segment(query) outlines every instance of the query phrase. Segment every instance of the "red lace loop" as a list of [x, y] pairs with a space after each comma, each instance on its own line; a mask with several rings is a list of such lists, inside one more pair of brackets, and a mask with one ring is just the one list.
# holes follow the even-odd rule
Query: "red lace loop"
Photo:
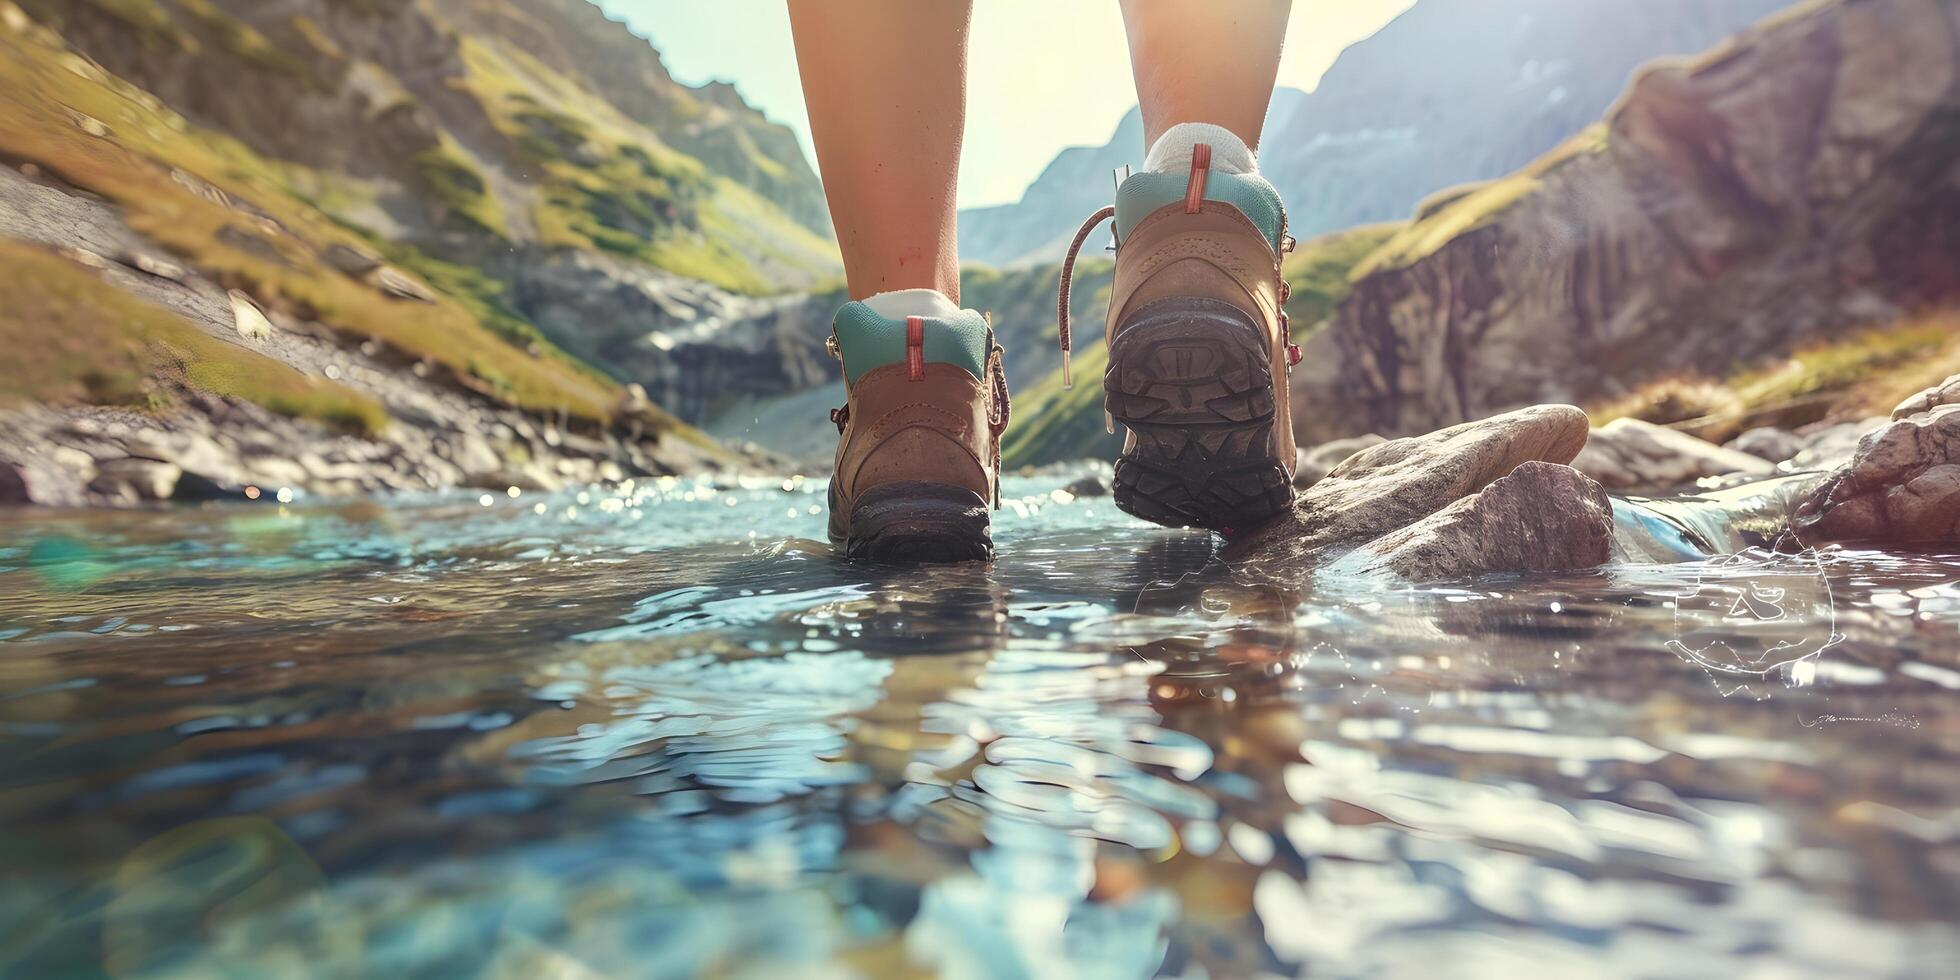
[[1093, 214], [1079, 229], [1067, 250], [1060, 274], [1058, 302], [1058, 331], [1065, 387], [1072, 387], [1072, 377], [1070, 367], [1070, 355], [1072, 348], [1072, 329], [1070, 311], [1071, 286], [1074, 266], [1080, 250], [1089, 235], [1104, 221], [1115, 217], [1116, 210], [1114, 206], [1105, 206]]
[[1011, 399], [1004, 369], [1004, 349], [996, 344], [991, 351], [989, 368], [993, 390], [993, 406], [989, 413], [989, 423], [992, 434], [997, 437], [1001, 436], [1007, 428], [1011, 413]]

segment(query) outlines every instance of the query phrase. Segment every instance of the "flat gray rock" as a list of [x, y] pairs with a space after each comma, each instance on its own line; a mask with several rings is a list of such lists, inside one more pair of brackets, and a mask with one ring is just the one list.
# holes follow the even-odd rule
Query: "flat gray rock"
[[1290, 511], [1231, 544], [1226, 557], [1251, 560], [1326, 561], [1360, 545], [1409, 526], [1482, 489], [1528, 461], [1568, 464], [1586, 443], [1589, 422], [1583, 411], [1568, 405], [1540, 405], [1458, 425], [1420, 436], [1394, 440], [1360, 451], [1300, 495]]
[[1390, 575], [1413, 581], [1431, 581], [1498, 572], [1551, 572], [1597, 567], [1612, 558], [1614, 523], [1612, 505], [1599, 484], [1570, 467], [1541, 461], [1527, 461], [1474, 495], [1462, 498], [1420, 521], [1363, 545], [1337, 564], [1337, 570]]

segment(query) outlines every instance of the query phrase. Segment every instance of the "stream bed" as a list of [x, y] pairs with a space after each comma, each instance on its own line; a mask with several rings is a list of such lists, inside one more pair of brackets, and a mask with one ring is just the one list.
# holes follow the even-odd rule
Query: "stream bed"
[[1960, 556], [1830, 549], [1408, 587], [1220, 563], [1209, 535], [1157, 529], [1060, 490], [1076, 474], [1006, 480], [994, 565], [907, 569], [843, 563], [823, 543], [822, 481], [657, 479], [621, 489], [100, 512], [0, 512], [0, 976], [947, 976], [1062, 977], [1467, 974], [1955, 976], [1960, 956]]

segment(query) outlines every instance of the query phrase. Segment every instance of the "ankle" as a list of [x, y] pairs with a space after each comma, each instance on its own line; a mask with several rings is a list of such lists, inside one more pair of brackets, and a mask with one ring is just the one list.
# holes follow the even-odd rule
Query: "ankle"
[[898, 320], [911, 316], [950, 318], [957, 316], [962, 310], [957, 302], [938, 290], [927, 288], [911, 288], [883, 292], [867, 296], [861, 301], [873, 311], [883, 317]]
[[1192, 150], [1196, 144], [1205, 143], [1212, 147], [1212, 168], [1214, 172], [1245, 175], [1259, 173], [1255, 153], [1239, 136], [1223, 126], [1200, 122], [1186, 122], [1172, 126], [1152, 142], [1145, 159], [1144, 170], [1161, 173], [1185, 173], [1191, 168]]

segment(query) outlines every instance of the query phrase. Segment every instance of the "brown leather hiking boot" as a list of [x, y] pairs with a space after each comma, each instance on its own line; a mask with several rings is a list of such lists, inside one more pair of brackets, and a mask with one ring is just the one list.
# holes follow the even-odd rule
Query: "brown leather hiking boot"
[[1287, 374], [1300, 355], [1289, 339], [1284, 306], [1289, 290], [1281, 270], [1281, 256], [1291, 245], [1277, 192], [1258, 175], [1212, 173], [1210, 144], [1198, 143], [1189, 173], [1137, 173], [1120, 184], [1116, 205], [1097, 212], [1075, 237], [1063, 268], [1060, 305], [1065, 366], [1070, 340], [1068, 325], [1069, 282], [1076, 253], [1095, 227], [1110, 216], [1116, 218], [1116, 263], [1106, 329], [1110, 360], [1104, 379], [1106, 413], [1129, 431], [1115, 467], [1114, 502], [1128, 513], [1162, 525], [1207, 527], [1230, 535], [1268, 520], [1290, 505], [1295, 454], [1288, 404]]
[[997, 503], [1000, 442], [1010, 411], [999, 349], [983, 316], [966, 310], [955, 316], [886, 318], [862, 303], [850, 303], [837, 314], [831, 348], [844, 365], [847, 404], [831, 414], [841, 433], [830, 490], [829, 536], [849, 557], [878, 560], [944, 562], [992, 559], [990, 510]]

